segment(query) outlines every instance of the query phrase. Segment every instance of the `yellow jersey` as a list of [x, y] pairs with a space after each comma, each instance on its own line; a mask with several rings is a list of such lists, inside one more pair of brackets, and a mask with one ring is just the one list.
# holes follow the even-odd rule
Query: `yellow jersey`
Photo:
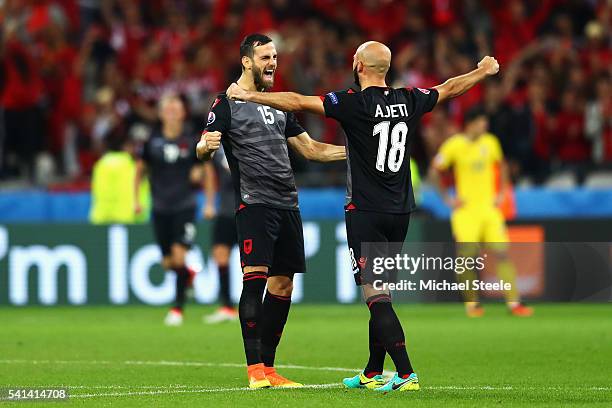
[[144, 180], [140, 187], [140, 198], [143, 208], [142, 214], [136, 215], [134, 211], [134, 186], [136, 170], [135, 161], [128, 152], [106, 152], [95, 164], [93, 170], [91, 188], [92, 199], [90, 213], [90, 221], [94, 224], [126, 223], [145, 222], [148, 216], [148, 210], [150, 206], [150, 201], [149, 183]]
[[443, 143], [435, 159], [435, 166], [442, 170], [453, 167], [457, 197], [461, 200], [466, 207], [486, 207], [495, 205], [496, 191], [496, 165], [502, 161], [503, 155], [498, 139], [492, 133], [486, 133], [473, 140], [462, 134], [453, 135]]

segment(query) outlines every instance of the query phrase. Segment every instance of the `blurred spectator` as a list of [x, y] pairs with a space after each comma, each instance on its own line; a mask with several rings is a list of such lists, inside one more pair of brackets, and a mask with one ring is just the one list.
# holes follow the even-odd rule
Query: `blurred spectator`
[[32, 178], [35, 155], [42, 149], [45, 143], [45, 127], [43, 123], [43, 115], [42, 106], [44, 95], [44, 86], [41, 76], [40, 67], [34, 59], [32, 49], [28, 47], [21, 41], [20, 36], [26, 34], [18, 32], [24, 28], [18, 24], [22, 21], [23, 14], [17, 14], [20, 10], [8, 10], [16, 13], [15, 15], [5, 14], [2, 26], [2, 37], [0, 41], [0, 105], [3, 111], [4, 139], [2, 167], [1, 172], [17, 172], [28, 178]]
[[594, 98], [588, 103], [586, 109], [585, 130], [587, 137], [592, 141], [592, 158], [597, 163], [612, 163], [612, 85], [609, 77], [602, 77], [596, 81]]
[[584, 132], [584, 102], [579, 94], [575, 90], [568, 89], [563, 93], [561, 101], [561, 109], [556, 120], [555, 138], [553, 142], [556, 146], [556, 153], [557, 157], [561, 162], [572, 163], [584, 162], [590, 158], [590, 147]]
[[[69, 181], [88, 177], [92, 162], [101, 154], [109, 129], [120, 126], [126, 131], [155, 125], [158, 97], [167, 92], [180, 93], [188, 102], [194, 129], [201, 127], [214, 96], [239, 74], [238, 43], [246, 33], [263, 30], [274, 37], [280, 55], [275, 90], [294, 90], [315, 95], [351, 86], [353, 78], [346, 70], [358, 45], [369, 38], [389, 43], [394, 53], [389, 79], [394, 86], [430, 87], [473, 67], [481, 56], [494, 53], [503, 66], [498, 81], [487, 83], [433, 113], [418, 133], [413, 152], [422, 169], [451, 127], [461, 126], [465, 110], [482, 103], [510, 161], [512, 176], [516, 179], [527, 176], [537, 183], [545, 180], [551, 168], [600, 165], [611, 161], [609, 79], [612, 74], [612, 3], [607, 0], [507, 0], [255, 0], [177, 1], [153, 0], [1, 0], [0, 23], [3, 32], [0, 47], [0, 101], [5, 139], [0, 168], [4, 174], [31, 175], [38, 151], [54, 157], [59, 174]], [[332, 122], [306, 115], [300, 118], [315, 137], [331, 143], [341, 143], [344, 135]], [[315, 164], [298, 162], [296, 176], [320, 184], [334, 182], [336, 169], [322, 168]]]
[[[550, 110], [547, 102], [548, 98], [546, 84], [534, 78], [526, 85], [526, 100], [524, 104], [518, 104], [514, 109], [512, 120], [512, 131], [509, 136], [510, 140], [503, 141], [502, 146], [508, 157], [510, 174], [515, 179], [521, 174], [530, 174], [536, 183], [543, 182], [548, 175], [552, 156], [552, 142], [550, 138]], [[513, 143], [516, 136], [517, 143]], [[490, 125], [494, 125], [492, 120]]]

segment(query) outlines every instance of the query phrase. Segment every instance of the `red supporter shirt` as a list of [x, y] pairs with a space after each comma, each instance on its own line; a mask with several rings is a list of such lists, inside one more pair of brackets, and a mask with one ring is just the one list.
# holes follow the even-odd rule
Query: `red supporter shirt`
[[572, 162], [588, 160], [590, 156], [590, 146], [584, 135], [584, 116], [580, 113], [562, 111], [557, 118], [557, 156], [563, 161]]
[[[39, 102], [43, 94], [43, 84], [40, 78], [39, 71], [32, 58], [25, 47], [20, 43], [16, 41], [10, 41], [6, 44], [5, 57], [3, 60], [4, 80], [4, 85], [0, 95], [0, 103], [4, 109], [20, 110], [31, 108]], [[22, 65], [28, 68], [29, 75], [23, 75]]]

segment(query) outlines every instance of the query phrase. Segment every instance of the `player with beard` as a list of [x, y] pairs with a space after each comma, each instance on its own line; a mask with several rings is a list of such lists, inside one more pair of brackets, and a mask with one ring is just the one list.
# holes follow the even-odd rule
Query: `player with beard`
[[[235, 194], [236, 218], [243, 276], [243, 287], [238, 309], [247, 364], [247, 372], [250, 388], [281, 387], [298, 387], [303, 385], [278, 375], [274, 368], [275, 354], [289, 313], [294, 273], [305, 273], [305, 262], [302, 226], [294, 177], [288, 154], [288, 146], [307, 159], [321, 162], [346, 160], [345, 148], [313, 141], [296, 120], [294, 115], [257, 103], [230, 100], [223, 94], [216, 98], [209, 114], [206, 128], [197, 147], [198, 158], [209, 160], [222, 143], [232, 175]], [[243, 40], [240, 47], [242, 73], [237, 82], [244, 88], [260, 93], [272, 87], [277, 66], [277, 53], [273, 41], [265, 35], [253, 34]], [[267, 291], [262, 302], [267, 283]]]
[[[228, 89], [227, 94], [231, 99], [260, 103], [286, 111], [309, 111], [339, 120], [346, 135], [348, 164], [347, 197], [345, 208], [347, 236], [356, 283], [362, 287], [363, 295], [370, 312], [369, 333], [369, 359], [363, 372], [342, 382], [349, 388], [372, 388], [382, 392], [418, 390], [420, 386], [406, 351], [404, 331], [391, 303], [390, 292], [375, 289], [373, 283], [375, 276], [371, 274], [372, 252], [368, 243], [376, 243], [375, 253], [393, 243], [404, 243], [411, 213], [415, 208], [409, 161], [410, 144], [422, 115], [432, 110], [437, 103], [462, 94], [487, 77], [498, 72], [499, 66], [494, 58], [486, 57], [478, 64], [478, 68], [466, 74], [450, 79], [443, 84], [430, 89], [410, 88], [393, 89], [387, 86], [385, 78], [390, 66], [391, 54], [388, 46], [371, 40], [361, 45], [355, 53], [352, 68], [359, 91], [354, 90], [331, 92], [323, 96], [305, 96], [290, 92], [274, 93], [258, 93], [246, 88], [239, 82]], [[385, 385], [382, 375], [385, 353], [390, 355], [398, 373]]]

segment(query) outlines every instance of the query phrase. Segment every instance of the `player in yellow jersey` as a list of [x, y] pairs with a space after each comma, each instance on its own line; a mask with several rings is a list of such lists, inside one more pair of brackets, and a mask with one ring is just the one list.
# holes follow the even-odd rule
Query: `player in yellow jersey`
[[[488, 120], [484, 111], [479, 108], [474, 108], [465, 114], [465, 132], [450, 137], [442, 145], [433, 162], [433, 169], [431, 173], [446, 203], [452, 208], [451, 227], [456, 242], [460, 244], [458, 250], [462, 256], [476, 256], [480, 248], [479, 243], [486, 243], [488, 249], [495, 252], [497, 261], [497, 274], [500, 279], [511, 284], [512, 289], [504, 292], [509, 311], [515, 316], [530, 316], [534, 311], [521, 303], [516, 285], [516, 270], [507, 253], [508, 234], [503, 214], [498, 207], [501, 202], [505, 190], [510, 184], [507, 169], [498, 139], [488, 131]], [[478, 292], [471, 289], [463, 292], [467, 316], [480, 318], [485, 312], [479, 302]], [[448, 190], [441, 185], [439, 173], [452, 168], [455, 180], [456, 194], [451, 196]], [[476, 279], [476, 271], [468, 270], [461, 274], [457, 274], [458, 280], [469, 283]], [[496, 188], [497, 169], [498, 165], [501, 173], [501, 188]]]

